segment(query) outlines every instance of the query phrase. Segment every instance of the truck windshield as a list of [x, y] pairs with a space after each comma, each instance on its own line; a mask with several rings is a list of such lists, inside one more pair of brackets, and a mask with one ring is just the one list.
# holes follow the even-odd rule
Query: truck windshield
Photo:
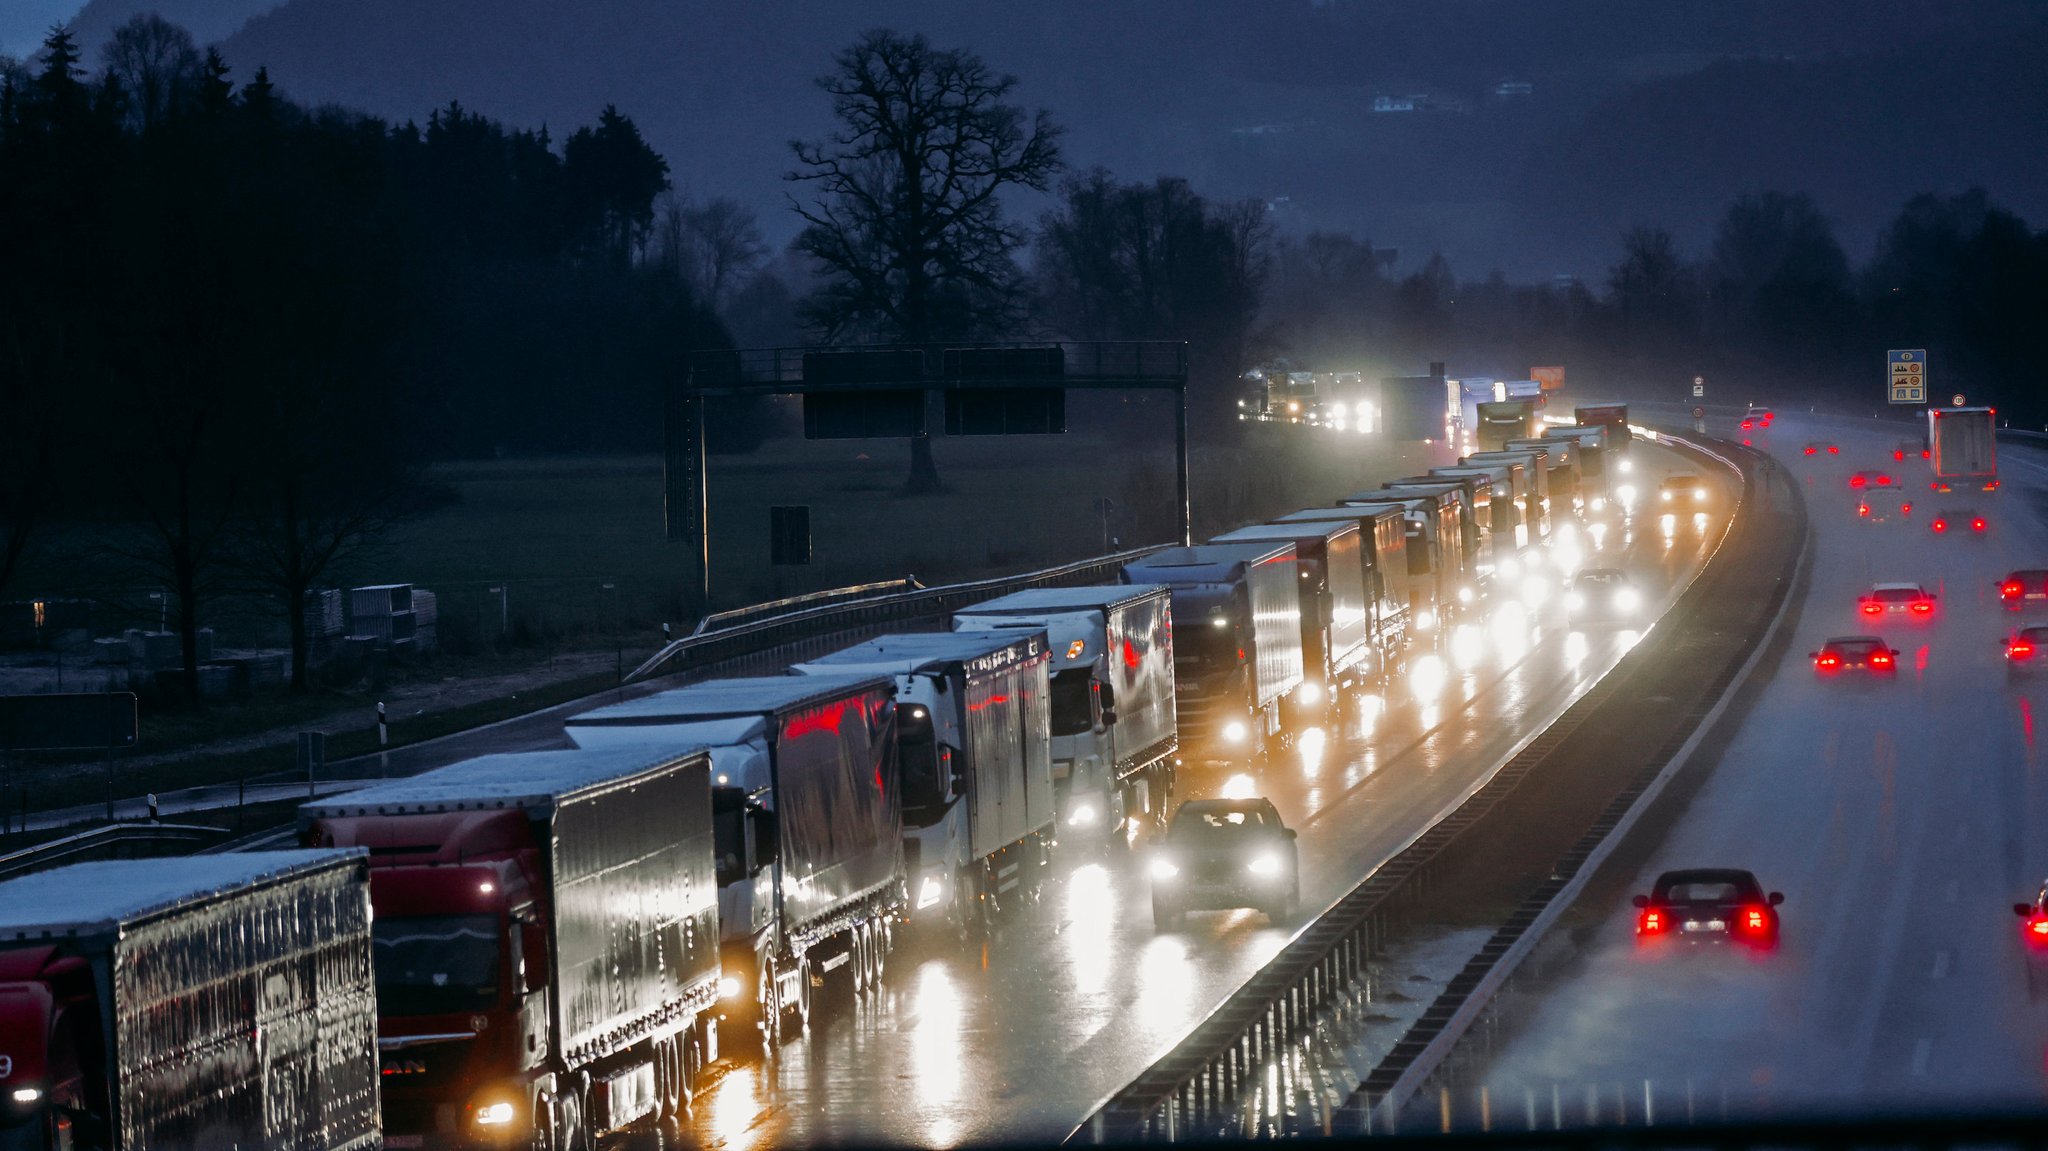
[[1233, 667], [1239, 662], [1240, 654], [1235, 628], [1228, 625], [1217, 627], [1210, 619], [1186, 624], [1176, 623], [1173, 628], [1174, 657], [1177, 664], [1195, 667], [1208, 672]]
[[1055, 736], [1079, 735], [1091, 731], [1094, 727], [1092, 674], [1089, 668], [1070, 668], [1053, 675], [1050, 688], [1050, 733]]
[[499, 1001], [500, 959], [500, 930], [498, 918], [486, 915], [396, 917], [377, 920], [373, 926], [373, 957], [379, 1011], [396, 1016], [465, 1013], [493, 1006]]

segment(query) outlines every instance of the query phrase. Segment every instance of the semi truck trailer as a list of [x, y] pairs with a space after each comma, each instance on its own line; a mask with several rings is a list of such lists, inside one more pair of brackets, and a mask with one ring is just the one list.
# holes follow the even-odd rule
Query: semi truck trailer
[[769, 1046], [801, 1033], [811, 1018], [814, 988], [834, 974], [863, 995], [880, 979], [904, 898], [903, 823], [893, 676], [866, 673], [790, 675], [711, 680], [582, 713], [565, 721], [566, 734], [580, 747], [710, 748], [717, 861], [722, 1018], [730, 1037], [753, 1035]]
[[1999, 486], [1995, 447], [1995, 410], [1988, 407], [1930, 408], [1927, 413], [1929, 432], [1928, 438], [1932, 476], [1930, 487], [1936, 492], [1967, 491], [1995, 491]]
[[262, 1151], [367, 1151], [380, 1145], [377, 997], [373, 981], [369, 867], [364, 851], [261, 852], [80, 863], [0, 883], [0, 1145], [14, 1151], [222, 1148]]
[[1175, 716], [1175, 681], [1170, 588], [1152, 585], [1105, 586], [1028, 589], [956, 611], [951, 622], [956, 631], [1044, 629], [1050, 648], [1053, 781], [1063, 834], [1080, 835], [1099, 825], [1112, 842], [1130, 843], [1146, 820], [1163, 826], [1167, 797], [1172, 792], [1179, 744]]
[[[1390, 670], [1400, 667], [1413, 632], [1420, 629], [1417, 618], [1425, 614], [1433, 621], [1436, 608], [1434, 588], [1436, 553], [1434, 531], [1418, 509], [1412, 511], [1404, 503], [1388, 502], [1304, 509], [1276, 518], [1276, 524], [1346, 521], [1359, 523], [1362, 545], [1368, 550], [1367, 567], [1371, 577], [1367, 589], [1373, 633], [1381, 647], [1381, 663]], [[1419, 587], [1429, 587], [1427, 600], [1417, 603]]]
[[1306, 523], [1249, 525], [1211, 538], [1210, 544], [1289, 542], [1294, 545], [1298, 562], [1301, 634], [1305, 679], [1296, 697], [1305, 715], [1325, 714], [1344, 697], [1379, 677], [1382, 670], [1367, 588], [1373, 579], [1360, 527], [1354, 519]]
[[1133, 585], [1161, 584], [1171, 588], [1177, 706], [1175, 719], [1186, 751], [1217, 761], [1262, 756], [1283, 735], [1283, 710], [1304, 680], [1299, 617], [1298, 566], [1292, 544], [1201, 546], [1164, 548], [1123, 567], [1122, 580]]
[[1048, 646], [1044, 630], [887, 634], [794, 667], [804, 674], [870, 673], [894, 676], [909, 924], [913, 926], [948, 924], [956, 928], [986, 928], [1003, 909], [1033, 899], [1040, 888], [1056, 829]]
[[679, 1137], [698, 1071], [718, 1056], [713, 1017], [720, 981], [709, 754], [700, 749], [621, 748], [489, 755], [309, 803], [299, 808], [300, 837], [309, 845], [367, 848], [375, 923], [379, 1053], [388, 1146], [593, 1146], [599, 1137], [630, 1130]]

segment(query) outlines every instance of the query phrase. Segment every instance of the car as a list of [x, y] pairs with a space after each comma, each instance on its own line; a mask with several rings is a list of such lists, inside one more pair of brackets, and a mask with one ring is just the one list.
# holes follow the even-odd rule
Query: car
[[1776, 909], [1784, 900], [1782, 893], [1765, 891], [1753, 872], [1736, 869], [1691, 869], [1665, 872], [1658, 877], [1648, 895], [1636, 895], [1632, 902], [1639, 911], [1636, 921], [1636, 935], [1640, 945], [1658, 945], [1670, 940], [1691, 944], [1741, 944], [1760, 950], [1773, 950], [1780, 940], [1780, 919]]
[[1192, 799], [1179, 805], [1150, 864], [1154, 923], [1160, 931], [1180, 927], [1187, 911], [1249, 907], [1259, 909], [1275, 924], [1289, 919], [1299, 906], [1299, 870], [1295, 831], [1286, 827], [1273, 803], [1265, 797]]
[[1894, 461], [1903, 462], [1908, 458], [1914, 456], [1921, 459], [1928, 459], [1932, 456], [1930, 450], [1922, 440], [1901, 440], [1895, 446], [1892, 453]]
[[1640, 618], [1644, 604], [1644, 597], [1628, 573], [1615, 567], [1584, 568], [1572, 577], [1565, 599], [1568, 622], [1575, 627], [1595, 622], [1631, 623]]
[[2001, 606], [2007, 610], [2015, 612], [2034, 607], [2048, 607], [2048, 569], [2019, 569], [2010, 572], [1994, 585], [1999, 594]]
[[1688, 473], [1675, 473], [1659, 482], [1659, 507], [1665, 510], [1675, 510], [1679, 508], [1703, 508], [1710, 499], [1711, 489], [1705, 480], [1696, 475]]
[[1859, 610], [1866, 619], [1875, 622], [1891, 617], [1903, 617], [1917, 619], [1929, 618], [1934, 613], [1937, 601], [1935, 596], [1916, 583], [1902, 582], [1881, 582], [1873, 585], [1871, 591], [1859, 597]]
[[1817, 651], [1810, 653], [1818, 675], [1834, 675], [1853, 670], [1859, 670], [1875, 674], [1890, 674], [1896, 671], [1899, 651], [1889, 646], [1881, 637], [1867, 635], [1828, 637]]
[[1858, 503], [1857, 514], [1861, 523], [1884, 523], [1894, 519], [1908, 519], [1913, 511], [1913, 504], [1906, 499], [1902, 488], [1891, 487], [1879, 488], [1866, 488]]
[[1840, 450], [1838, 444], [1822, 441], [1811, 441], [1804, 446], [1803, 454], [1810, 457], [1824, 455], [1838, 455]]
[[2022, 921], [2020, 935], [2030, 997], [2037, 993], [2038, 986], [2048, 978], [2048, 881], [2044, 883], [2032, 902], [2015, 903], [2012, 908]]
[[2017, 630], [2007, 637], [2003, 646], [2004, 663], [2009, 676], [2031, 675], [2048, 662], [2048, 626], [2029, 626]]
[[1770, 427], [1774, 417], [1772, 411], [1767, 407], [1751, 404], [1744, 417], [1743, 428], [1748, 429], [1753, 425], [1760, 429]]
[[1850, 475], [1848, 482], [1852, 490], [1863, 490], [1870, 487], [1882, 488], [1899, 486], [1896, 478], [1886, 472], [1871, 470], [1857, 470]]
[[1936, 534], [1961, 533], [1967, 528], [1971, 534], [1982, 535], [1988, 531], [1988, 521], [1982, 514], [1970, 509], [1944, 509], [1933, 514], [1929, 522], [1930, 530]]

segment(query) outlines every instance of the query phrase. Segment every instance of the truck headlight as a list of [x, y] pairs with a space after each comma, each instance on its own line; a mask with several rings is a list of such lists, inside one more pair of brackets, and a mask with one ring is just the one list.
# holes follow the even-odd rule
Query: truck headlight
[[1092, 805], [1084, 802], [1076, 805], [1070, 812], [1067, 821], [1070, 826], [1080, 827], [1092, 825], [1096, 819], [1096, 811]]
[[11, 1093], [11, 1099], [15, 1104], [27, 1106], [37, 1103], [42, 1098], [42, 1092], [39, 1088], [31, 1087], [15, 1088]]
[[1457, 592], [1458, 601], [1462, 604], [1469, 604], [1473, 602], [1475, 592], [1468, 586], [1461, 586]]
[[1305, 680], [1299, 690], [1300, 701], [1306, 705], [1313, 705], [1320, 702], [1322, 698], [1322, 686], [1314, 680]]
[[721, 999], [730, 999], [737, 998], [743, 990], [740, 980], [732, 976], [724, 976], [720, 979], [718, 991]]
[[1222, 738], [1227, 742], [1234, 743], [1244, 742], [1248, 735], [1248, 727], [1243, 721], [1233, 720], [1224, 725], [1221, 731]]
[[939, 876], [928, 875], [922, 878], [917, 904], [917, 909], [922, 910], [939, 902], [943, 894], [943, 885]]
[[1181, 871], [1171, 860], [1164, 858], [1155, 858], [1150, 865], [1150, 873], [1155, 880], [1170, 880], [1176, 878]]
[[1565, 602], [1568, 609], [1577, 610], [1584, 607], [1584, 597], [1580, 593], [1574, 592], [1567, 595]]
[[1247, 866], [1249, 871], [1255, 875], [1266, 877], [1278, 875], [1282, 869], [1281, 861], [1277, 855], [1268, 853], [1257, 856], [1250, 861]]
[[1618, 470], [1624, 474], [1632, 472], [1633, 468], [1632, 461], [1625, 459], [1618, 460]]
[[1615, 607], [1624, 612], [1634, 612], [1640, 605], [1640, 594], [1632, 588], [1623, 588], [1616, 592], [1614, 598]]
[[500, 1126], [512, 1123], [516, 1117], [516, 1107], [510, 1102], [504, 1100], [476, 1106], [473, 1116], [474, 1122], [479, 1126]]
[[1708, 495], [1708, 490], [1702, 486], [1694, 489], [1693, 496], [1696, 501], [1704, 501]]

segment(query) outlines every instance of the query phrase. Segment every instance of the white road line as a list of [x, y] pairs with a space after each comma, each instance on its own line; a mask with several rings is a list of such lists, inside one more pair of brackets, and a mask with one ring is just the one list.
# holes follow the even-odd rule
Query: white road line
[[1933, 965], [1932, 978], [1937, 980], [1943, 979], [1948, 973], [1950, 964], [1950, 952], [1943, 950], [1937, 952]]
[[1931, 1040], [1925, 1037], [1916, 1040], [1910, 1068], [1910, 1074], [1917, 1077], [1925, 1074], [1931, 1048]]

